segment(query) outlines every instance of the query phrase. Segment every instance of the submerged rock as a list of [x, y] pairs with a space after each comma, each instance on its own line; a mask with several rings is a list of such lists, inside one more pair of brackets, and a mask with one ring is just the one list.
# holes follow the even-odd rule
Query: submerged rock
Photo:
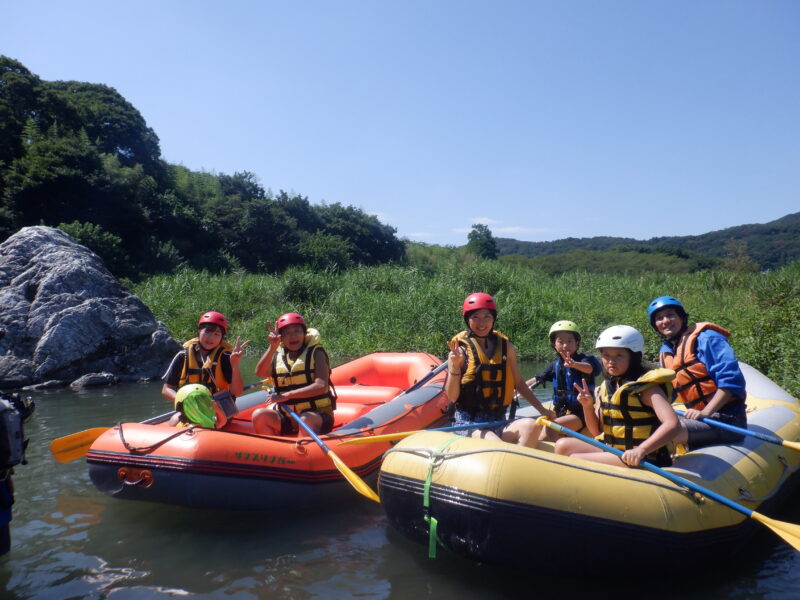
[[110, 373], [105, 372], [103, 373], [92, 373], [84, 375], [71, 383], [69, 387], [76, 388], [107, 386], [117, 384], [117, 377]]
[[112, 380], [125, 381], [151, 380], [160, 376], [180, 346], [138, 297], [126, 291], [107, 270], [99, 257], [61, 230], [42, 226], [23, 228], [0, 245], [0, 332], [7, 333], [0, 340], [0, 387], [20, 387], [56, 381], [68, 384], [87, 374], [103, 375], [103, 386]]

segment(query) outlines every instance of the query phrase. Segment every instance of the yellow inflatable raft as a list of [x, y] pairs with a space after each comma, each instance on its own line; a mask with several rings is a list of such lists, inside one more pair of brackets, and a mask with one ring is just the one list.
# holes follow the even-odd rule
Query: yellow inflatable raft
[[[550, 573], [590, 573], [615, 577], [665, 572], [722, 563], [745, 544], [761, 525], [741, 513], [646, 470], [608, 466], [553, 454], [551, 443], [535, 449], [436, 432], [423, 432], [410, 436], [386, 453], [379, 476], [379, 495], [391, 525], [406, 536], [429, 545], [431, 555], [438, 546], [477, 561], [539, 568]], [[739, 445], [705, 447], [676, 458], [670, 472], [767, 516], [800, 484], [800, 451], [747, 436]], [[795, 442], [800, 441], [800, 407], [795, 399], [750, 366], [741, 364], [747, 380], [748, 429]]]

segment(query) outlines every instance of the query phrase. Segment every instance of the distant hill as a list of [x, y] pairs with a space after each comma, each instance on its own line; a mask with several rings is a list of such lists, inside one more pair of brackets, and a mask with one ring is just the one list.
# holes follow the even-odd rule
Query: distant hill
[[588, 238], [567, 238], [550, 242], [529, 242], [506, 238], [496, 238], [500, 256], [515, 254], [531, 258], [539, 256], [563, 254], [576, 250], [597, 251], [609, 250], [621, 246], [648, 246], [664, 248], [674, 248], [718, 259], [722, 258], [726, 255], [725, 244], [731, 240], [746, 242], [749, 257], [763, 269], [773, 269], [800, 259], [800, 211], [764, 224], [750, 224], [732, 227], [694, 236], [657, 237], [646, 240], [638, 240], [631, 238], [600, 236]]

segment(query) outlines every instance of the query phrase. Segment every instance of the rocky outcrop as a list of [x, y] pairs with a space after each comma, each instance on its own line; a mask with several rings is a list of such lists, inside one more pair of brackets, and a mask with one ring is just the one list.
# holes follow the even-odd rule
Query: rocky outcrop
[[[48, 227], [25, 227], [0, 245], [0, 328], [7, 333], [0, 341], [0, 387], [9, 388], [56, 381], [68, 384], [74, 381], [77, 385], [154, 379], [160, 376], [180, 346], [139, 298], [125, 290], [108, 271], [98, 256], [62, 231]], [[74, 380], [92, 374], [80, 382]]]

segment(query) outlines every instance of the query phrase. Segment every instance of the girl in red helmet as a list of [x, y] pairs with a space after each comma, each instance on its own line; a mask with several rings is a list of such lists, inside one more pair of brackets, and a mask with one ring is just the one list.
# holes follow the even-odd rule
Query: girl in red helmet
[[[233, 346], [224, 340], [228, 327], [227, 319], [220, 312], [210, 311], [203, 314], [198, 321], [197, 336], [183, 344], [183, 349], [177, 353], [163, 377], [162, 395], [174, 404], [178, 388], [188, 384], [203, 384], [214, 394], [228, 390], [234, 398], [243, 393], [243, 384], [239, 364], [249, 340], [241, 343], [238, 336]], [[221, 427], [227, 421], [223, 411], [217, 410], [217, 427]]]
[[[450, 402], [454, 404], [454, 425], [464, 425], [501, 420], [505, 419], [506, 410], [513, 400], [515, 392], [521, 395], [545, 417], [554, 418], [554, 413], [544, 407], [525, 383], [518, 368], [515, 348], [507, 337], [494, 329], [497, 313], [496, 303], [490, 294], [478, 293], [466, 297], [461, 310], [468, 329], [453, 337], [449, 343], [448, 370], [446, 392]], [[498, 439], [531, 447], [536, 446], [541, 430], [532, 418], [522, 418], [503, 425], [487, 429], [465, 427], [461, 435], [491, 439]]]
[[252, 419], [254, 429], [258, 434], [287, 435], [297, 433], [298, 424], [280, 408], [280, 404], [288, 404], [313, 431], [324, 434], [331, 431], [334, 423], [334, 404], [329, 382], [330, 368], [327, 353], [319, 344], [319, 333], [313, 329], [308, 329], [301, 315], [297, 313], [286, 313], [279, 318], [274, 326], [268, 321], [269, 347], [257, 364], [256, 373], [260, 379], [271, 378], [275, 386], [276, 394], [270, 397], [268, 405], [253, 412]]

